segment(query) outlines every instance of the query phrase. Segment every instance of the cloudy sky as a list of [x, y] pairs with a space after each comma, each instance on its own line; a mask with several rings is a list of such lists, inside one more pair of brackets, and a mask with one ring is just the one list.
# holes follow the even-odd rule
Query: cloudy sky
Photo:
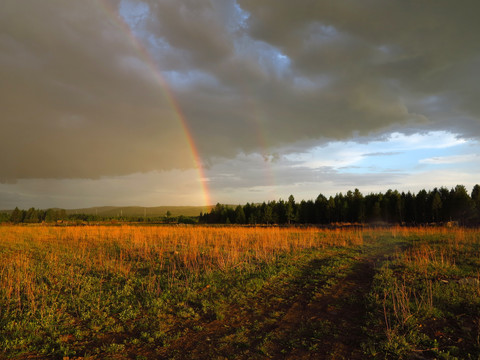
[[278, 0], [1, 0], [0, 9], [0, 209], [38, 207], [59, 207], [70, 208], [103, 205], [198, 205], [208, 203], [247, 203], [295, 196], [297, 200], [314, 198], [320, 193], [329, 195], [357, 188], [365, 194], [393, 189], [409, 191], [462, 184], [470, 189], [480, 181], [480, 31], [479, 1], [375, 0], [304, 1]]

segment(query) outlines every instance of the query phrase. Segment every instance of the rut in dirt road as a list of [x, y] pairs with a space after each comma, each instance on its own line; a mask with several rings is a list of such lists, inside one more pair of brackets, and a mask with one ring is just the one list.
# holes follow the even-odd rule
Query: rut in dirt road
[[375, 257], [362, 254], [356, 256], [336, 256], [313, 260], [304, 267], [298, 276], [286, 282], [280, 282], [266, 286], [254, 297], [243, 305], [231, 309], [222, 320], [216, 320], [204, 325], [201, 331], [190, 331], [157, 353], [157, 358], [168, 359], [333, 359], [362, 359], [361, 344], [367, 339], [364, 330], [366, 319], [366, 305], [365, 296], [369, 293], [375, 270], [375, 262], [379, 257], [378, 253]]
[[[275, 331], [277, 340], [273, 343], [269, 352], [269, 357], [279, 359], [364, 359], [361, 346], [365, 339], [364, 329], [367, 315], [365, 295], [369, 293], [374, 275], [374, 262], [370, 260], [365, 260], [354, 265], [351, 269], [351, 273], [320, 295], [315, 295], [310, 299], [299, 299], [286, 314]], [[296, 339], [289, 349], [286, 345], [292, 337]]]

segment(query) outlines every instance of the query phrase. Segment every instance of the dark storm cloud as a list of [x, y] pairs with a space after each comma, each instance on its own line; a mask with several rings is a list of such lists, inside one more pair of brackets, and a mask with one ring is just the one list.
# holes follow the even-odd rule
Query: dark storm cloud
[[191, 166], [192, 162], [181, 127], [158, 84], [152, 78], [152, 73], [134, 45], [97, 1], [7, 1], [0, 3], [0, 107], [2, 111], [0, 127], [0, 181], [22, 178], [61, 178], [84, 177], [97, 178], [103, 175], [118, 175], [150, 170]]
[[[300, 144], [306, 147], [333, 139], [350, 139], [359, 136], [379, 136], [393, 130], [408, 133], [418, 131], [447, 130], [465, 137], [480, 137], [479, 76], [480, 44], [476, 38], [480, 30], [478, 2], [469, 1], [307, 1], [299, 3], [287, 0], [191, 1], [162, 0], [158, 1], [123, 0], [115, 1], [5, 0], [0, 5], [0, 107], [2, 111], [0, 126], [0, 182], [21, 178], [94, 178], [192, 166], [192, 156], [178, 119], [164, 90], [155, 77], [151, 61], [162, 74], [182, 109], [204, 161], [212, 163], [219, 157], [234, 157], [240, 152], [266, 154]], [[143, 45], [138, 46], [105, 4], [111, 5]]]
[[[383, 124], [395, 122], [410, 113], [418, 112], [429, 118], [428, 126], [441, 127], [447, 126], [462, 114], [473, 119], [470, 123], [458, 124], [458, 130], [469, 136], [471, 132], [479, 136], [479, 111], [478, 102], [479, 84], [475, 80], [479, 75], [480, 46], [477, 37], [480, 27], [476, 14], [480, 9], [478, 2], [466, 1], [459, 3], [448, 1], [365, 1], [309, 2], [309, 6], [295, 6], [287, 0], [261, 2], [246, 0], [241, 2], [242, 6], [252, 14], [249, 19], [249, 27], [251, 35], [273, 44], [292, 59], [292, 65], [299, 72], [312, 76], [324, 72], [335, 78], [338, 87], [353, 113], [360, 110], [384, 115]], [[426, 108], [428, 104], [414, 106], [412, 97], [436, 105], [433, 96], [438, 97], [436, 106], [449, 108], [447, 116], [441, 117], [441, 113]], [[359, 119], [358, 128], [367, 125]]]
[[[188, 67], [205, 72], [217, 80], [216, 84], [199, 89], [194, 86], [179, 93], [180, 101], [195, 132], [204, 155], [232, 156], [240, 150], [246, 151], [261, 150], [262, 140], [271, 146], [286, 146], [295, 141], [313, 139], [347, 139], [358, 135], [377, 136], [387, 131], [402, 131], [408, 133], [443, 129], [468, 137], [480, 135], [478, 100], [479, 86], [477, 82], [480, 51], [476, 35], [480, 30], [476, 15], [479, 5], [472, 1], [455, 4], [447, 1], [431, 2], [378, 1], [356, 2], [309, 2], [302, 5], [288, 1], [246, 1], [238, 1], [238, 7], [218, 8], [226, 2], [196, 2], [194, 7], [179, 6], [177, 2], [162, 2], [157, 7], [151, 22], [158, 29], [167, 24], [174, 27], [163, 33], [167, 42], [190, 54]], [[203, 22], [202, 31], [187, 32], [184, 28], [199, 19]], [[228, 28], [223, 21], [226, 16], [235, 26]], [[205, 47], [195, 52], [197, 45], [204, 43]], [[166, 21], [166, 14], [175, 21]], [[216, 141], [211, 141], [211, 134], [215, 134]], [[174, 35], [182, 34], [181, 41]]]

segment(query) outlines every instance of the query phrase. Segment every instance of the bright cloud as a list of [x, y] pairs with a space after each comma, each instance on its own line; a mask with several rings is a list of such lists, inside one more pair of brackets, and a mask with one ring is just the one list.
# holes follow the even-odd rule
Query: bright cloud
[[420, 163], [427, 164], [453, 164], [464, 163], [469, 162], [480, 161], [480, 155], [478, 154], [467, 154], [465, 155], [457, 155], [438, 157], [434, 157], [420, 160]]

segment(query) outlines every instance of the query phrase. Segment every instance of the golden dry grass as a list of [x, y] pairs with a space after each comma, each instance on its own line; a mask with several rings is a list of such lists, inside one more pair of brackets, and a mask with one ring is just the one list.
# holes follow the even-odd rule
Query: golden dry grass
[[280, 254], [311, 248], [323, 248], [329, 246], [361, 245], [363, 241], [362, 232], [354, 230], [320, 230], [315, 228], [241, 227], [141, 226], [93, 226], [71, 227], [39, 226], [0, 226], [0, 294], [10, 306], [16, 306], [20, 311], [27, 303], [34, 312], [38, 309], [38, 298], [47, 299], [45, 291], [52, 291], [52, 287], [44, 286], [45, 282], [53, 284], [60, 279], [73, 287], [81, 283], [79, 276], [86, 273], [95, 273], [104, 274], [113, 273], [128, 277], [133, 268], [155, 269], [156, 275], [152, 272], [147, 283], [147, 291], [159, 291], [156, 278], [159, 271], [165, 271], [173, 281], [179, 272], [192, 274], [214, 270], [225, 270], [260, 261], [271, 262]]

